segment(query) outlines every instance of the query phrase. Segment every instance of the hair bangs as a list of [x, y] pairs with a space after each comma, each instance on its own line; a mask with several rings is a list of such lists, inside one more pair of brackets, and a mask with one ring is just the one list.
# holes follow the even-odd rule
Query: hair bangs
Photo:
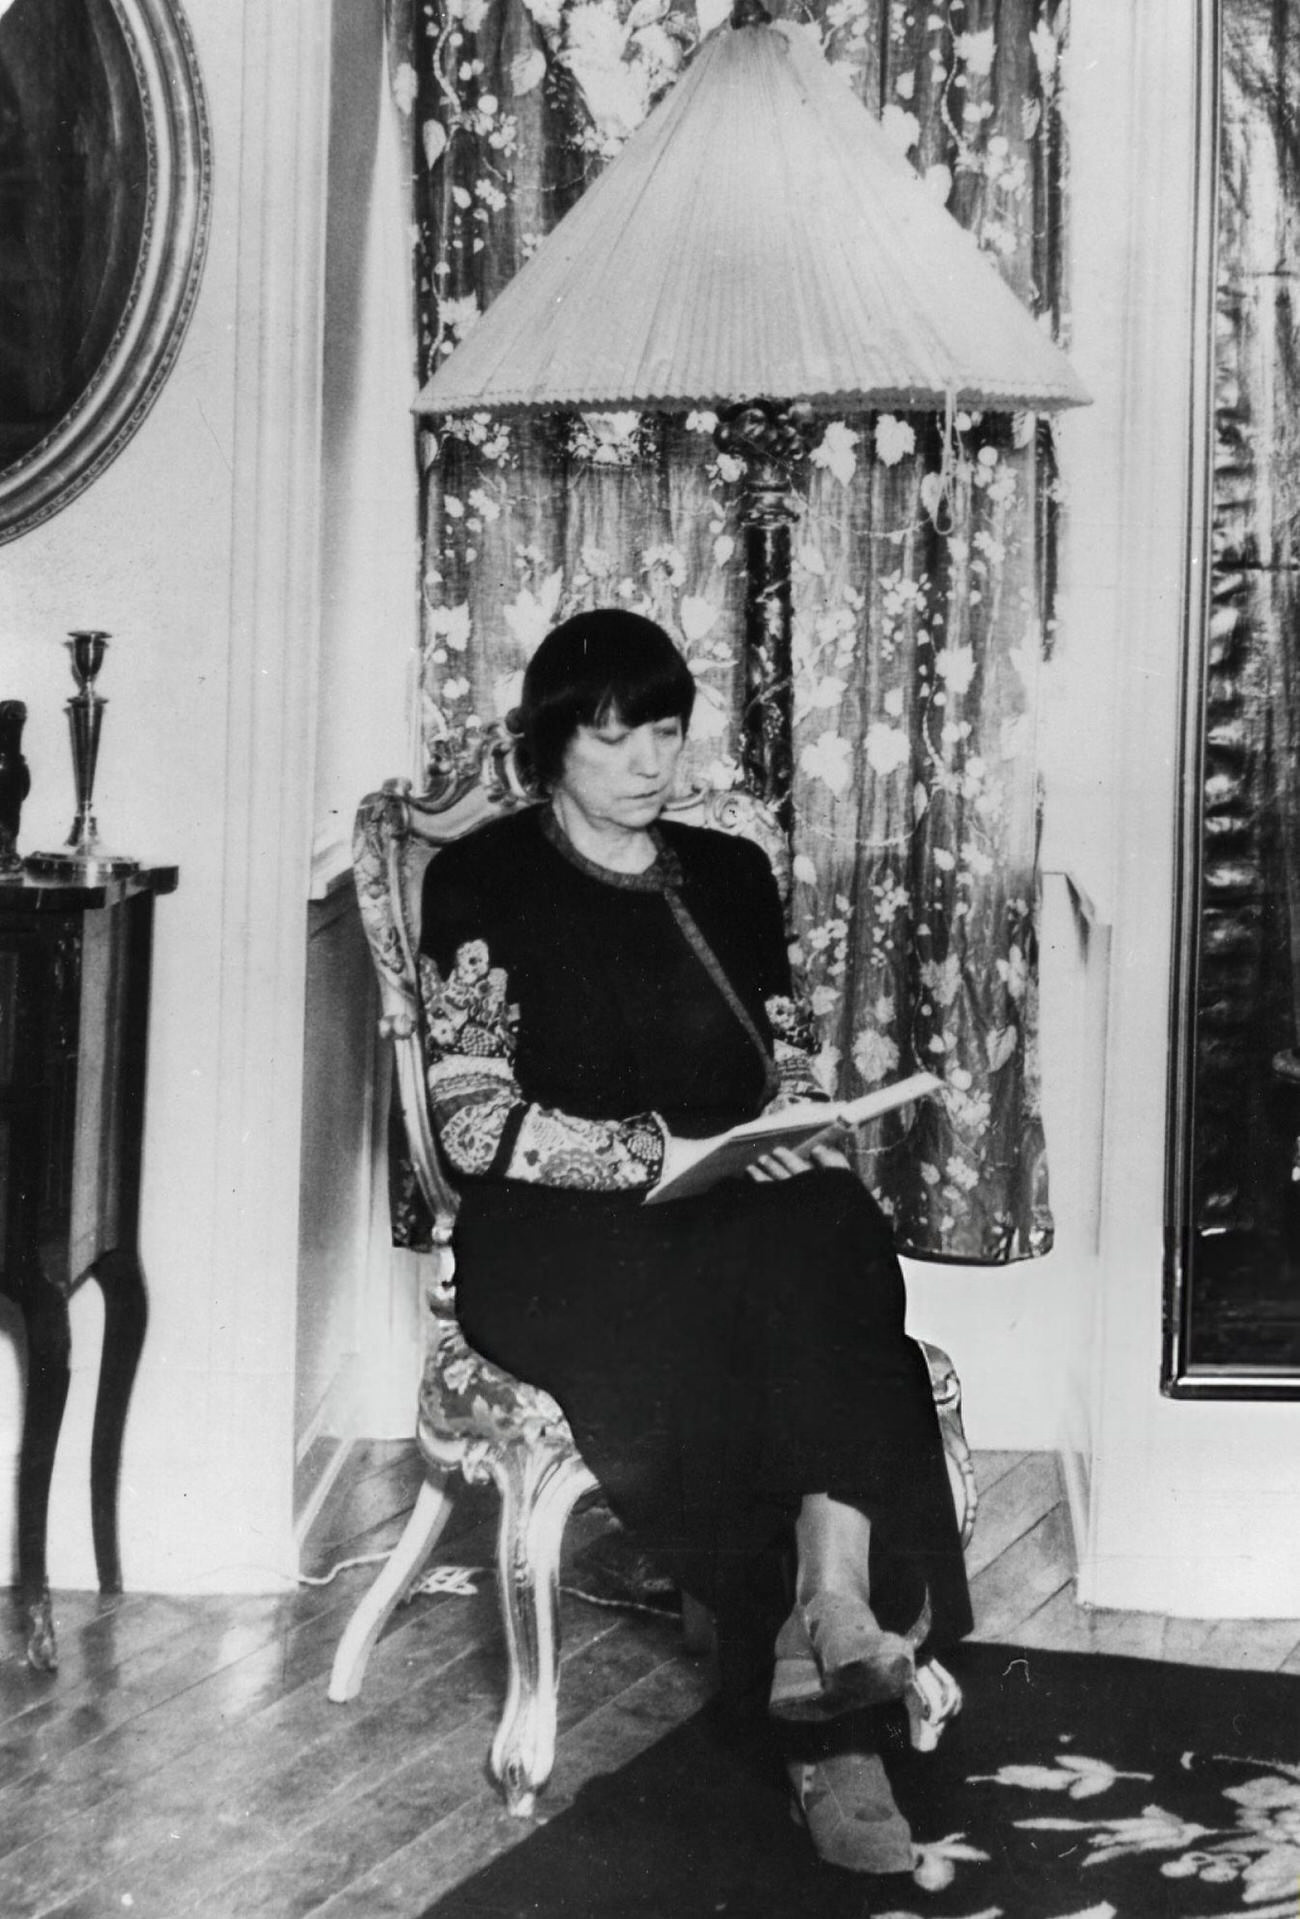
[[579, 726], [599, 726], [613, 719], [632, 727], [668, 718], [680, 718], [685, 730], [693, 708], [696, 683], [672, 637], [654, 622], [621, 609], [597, 609], [566, 620], [545, 637], [526, 669], [521, 702], [515, 716], [523, 771], [530, 781], [545, 791], [559, 778], [567, 749]]
[[677, 662], [665, 662], [661, 668], [632, 674], [620, 671], [597, 696], [591, 715], [581, 723], [600, 726], [614, 719], [631, 727], [675, 717], [688, 721], [694, 698], [694, 682], [687, 669], [687, 680], [682, 679], [680, 656]]

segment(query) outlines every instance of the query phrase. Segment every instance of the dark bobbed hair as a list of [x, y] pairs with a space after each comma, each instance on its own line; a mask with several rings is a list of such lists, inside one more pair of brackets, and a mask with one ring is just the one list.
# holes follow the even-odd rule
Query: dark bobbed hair
[[695, 698], [694, 678], [671, 637], [652, 620], [618, 608], [600, 608], [573, 616], [552, 630], [539, 646], [525, 670], [521, 702], [510, 717], [511, 730], [517, 735], [520, 769], [528, 783], [544, 793], [552, 789], [561, 774], [567, 749], [580, 726], [599, 726], [614, 717], [630, 727], [676, 716], [687, 727]]

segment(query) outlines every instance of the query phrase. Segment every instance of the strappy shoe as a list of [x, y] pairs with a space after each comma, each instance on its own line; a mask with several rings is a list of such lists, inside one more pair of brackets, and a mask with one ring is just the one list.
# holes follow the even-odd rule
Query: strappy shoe
[[928, 1599], [917, 1622], [906, 1636], [883, 1630], [865, 1602], [841, 1593], [816, 1594], [805, 1606], [796, 1605], [778, 1634], [769, 1709], [775, 1718], [800, 1723], [819, 1722], [847, 1712], [907, 1698], [916, 1683], [915, 1649], [930, 1631], [930, 1612]]
[[917, 1668], [914, 1681], [904, 1694], [910, 1744], [916, 1751], [927, 1752], [934, 1750], [948, 1721], [961, 1710], [963, 1699], [961, 1688], [951, 1674], [936, 1660], [931, 1658]]
[[896, 1805], [881, 1758], [874, 1752], [844, 1752], [814, 1762], [792, 1761], [787, 1766], [792, 1788], [791, 1816], [807, 1827], [816, 1852], [823, 1861], [854, 1872], [880, 1874], [912, 1873], [915, 1857], [910, 1827]]

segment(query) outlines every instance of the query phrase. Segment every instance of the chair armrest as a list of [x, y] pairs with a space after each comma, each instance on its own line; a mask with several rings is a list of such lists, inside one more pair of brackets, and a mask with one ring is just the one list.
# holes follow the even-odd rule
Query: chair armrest
[[398, 1093], [415, 1176], [432, 1217], [435, 1245], [448, 1246], [457, 1205], [456, 1192], [443, 1172], [428, 1106], [425, 1072], [426, 1065], [418, 980], [418, 933], [411, 923], [409, 906], [414, 888], [408, 865], [414, 852], [421, 875], [428, 853], [414, 842], [411, 827], [412, 805], [409, 781], [389, 781], [382, 791], [367, 796], [358, 808], [353, 843], [353, 871], [360, 913], [376, 972], [380, 1001], [379, 1033], [393, 1043]]

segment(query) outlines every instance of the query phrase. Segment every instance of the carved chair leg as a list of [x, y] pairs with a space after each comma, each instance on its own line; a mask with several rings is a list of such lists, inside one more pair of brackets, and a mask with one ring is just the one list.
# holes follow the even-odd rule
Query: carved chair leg
[[[929, 1370], [931, 1387], [942, 1439], [962, 1547], [968, 1546], [974, 1531], [979, 1493], [962, 1417], [962, 1392], [960, 1380], [947, 1352], [925, 1341], [919, 1342]], [[906, 1698], [910, 1742], [917, 1751], [934, 1751], [949, 1720], [960, 1711], [964, 1697], [954, 1677], [933, 1657], [918, 1667], [915, 1681]]]
[[496, 1455], [490, 1464], [502, 1501], [498, 1547], [499, 1588], [509, 1667], [507, 1699], [490, 1755], [491, 1770], [503, 1789], [508, 1811], [521, 1818], [533, 1815], [536, 1795], [548, 1781], [554, 1761], [559, 1669], [558, 1574], [564, 1526], [577, 1499], [597, 1482], [577, 1454], [544, 1445], [515, 1443]]
[[943, 1350], [925, 1341], [919, 1341], [930, 1372], [931, 1386], [950, 1478], [962, 1547], [969, 1546], [974, 1531], [978, 1502], [978, 1491], [970, 1449], [964, 1432], [961, 1383], [951, 1360]]
[[444, 1481], [436, 1484], [426, 1478], [402, 1535], [378, 1576], [350, 1618], [336, 1650], [327, 1697], [334, 1703], [344, 1703], [356, 1697], [361, 1688], [368, 1659], [392, 1612], [414, 1583], [450, 1517], [453, 1501]]
[[978, 1493], [972, 1458], [966, 1439], [961, 1417], [960, 1394], [959, 1390], [954, 1397], [936, 1406], [952, 1487], [962, 1547], [968, 1547], [973, 1536], [978, 1502]]

